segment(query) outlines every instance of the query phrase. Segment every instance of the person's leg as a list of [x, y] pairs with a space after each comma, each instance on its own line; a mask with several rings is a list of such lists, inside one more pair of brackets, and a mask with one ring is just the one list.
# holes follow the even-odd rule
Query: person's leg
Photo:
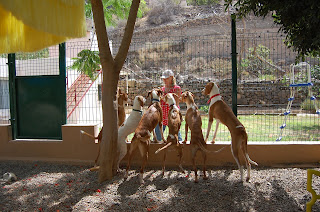
[[156, 137], [156, 138], [158, 141], [162, 141], [160, 129], [159, 124], [158, 124], [155, 129]]
[[178, 133], [178, 140], [181, 141], [182, 141], [182, 137], [180, 131]]

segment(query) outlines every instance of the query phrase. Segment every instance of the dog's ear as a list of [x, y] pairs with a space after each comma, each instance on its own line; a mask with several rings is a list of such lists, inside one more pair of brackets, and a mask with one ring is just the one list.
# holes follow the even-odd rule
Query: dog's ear
[[140, 97], [139, 95], [138, 100], [142, 108], [144, 105], [144, 99], [141, 95]]
[[210, 94], [211, 91], [214, 85], [214, 83], [212, 82], [211, 82], [207, 83], [207, 85], [205, 87], [205, 89], [204, 94], [206, 95]]
[[194, 97], [194, 94], [192, 92], [188, 91], [188, 94], [192, 97]]
[[118, 94], [120, 95], [122, 93], [120, 87], [118, 90]]
[[175, 100], [177, 105], [179, 104], [180, 98], [176, 93], [172, 93], [173, 96]]
[[168, 96], [168, 94], [165, 95], [160, 97], [160, 98], [162, 101], [167, 102]]
[[162, 96], [163, 94], [162, 90], [161, 89], [157, 89], [157, 94], [158, 96]]
[[127, 93], [123, 93], [124, 97], [124, 100], [127, 101], [128, 101], [128, 94]]
[[152, 92], [152, 90], [150, 90], [150, 92], [149, 90], [146, 98], [148, 99]]

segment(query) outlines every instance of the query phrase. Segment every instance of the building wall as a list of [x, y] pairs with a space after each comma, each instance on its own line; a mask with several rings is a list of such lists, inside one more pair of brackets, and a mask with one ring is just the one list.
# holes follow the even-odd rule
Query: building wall
[[[0, 161], [11, 160], [16, 160], [49, 161], [58, 162], [94, 164], [95, 159], [98, 151], [98, 146], [92, 138], [80, 134], [80, 129], [92, 134], [98, 135], [99, 131], [97, 125], [66, 125], [62, 126], [62, 134], [63, 140], [11, 140], [11, 129], [10, 125], [0, 125]], [[295, 164], [318, 163], [320, 159], [320, 144], [317, 142], [308, 142], [296, 144], [292, 143], [277, 142], [271, 143], [256, 142], [252, 144], [248, 145], [248, 152], [251, 159], [255, 161], [261, 166], [270, 166], [282, 164], [290, 166], [295, 166]], [[216, 154], [208, 154], [207, 166], [236, 166], [229, 147], [229, 142], [216, 144], [208, 144], [207, 147], [210, 151], [217, 150], [225, 146], [227, 148]], [[164, 144], [151, 144], [149, 157], [148, 166], [160, 167], [162, 163], [163, 153], [161, 152], [155, 156], [154, 152]], [[192, 165], [190, 155], [190, 145], [187, 144], [183, 151], [183, 166], [187, 167]], [[167, 154], [166, 165], [175, 167], [177, 163], [178, 159], [175, 152], [169, 150]], [[133, 158], [132, 165], [141, 165], [141, 157], [137, 149]], [[201, 153], [197, 154], [197, 164], [202, 164]], [[121, 164], [125, 165], [127, 159], [125, 157]]]

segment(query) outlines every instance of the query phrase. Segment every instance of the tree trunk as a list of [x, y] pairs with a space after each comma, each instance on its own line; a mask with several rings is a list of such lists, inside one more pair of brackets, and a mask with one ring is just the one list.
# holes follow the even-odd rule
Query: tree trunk
[[123, 38], [119, 50], [114, 60], [111, 54], [104, 18], [103, 6], [101, 0], [91, 0], [93, 14], [97, 37], [99, 50], [99, 54], [103, 72], [102, 108], [103, 112], [103, 134], [100, 146], [100, 155], [98, 163], [100, 165], [98, 181], [101, 182], [111, 179], [115, 173], [116, 168], [117, 146], [117, 136], [118, 134], [116, 94], [120, 71], [122, 68], [128, 52], [131, 41], [140, 1], [141, 0], [133, 0]]

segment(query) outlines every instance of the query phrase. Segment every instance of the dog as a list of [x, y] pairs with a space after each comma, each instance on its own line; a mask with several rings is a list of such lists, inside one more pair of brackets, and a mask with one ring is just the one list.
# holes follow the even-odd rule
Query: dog
[[119, 165], [121, 161], [127, 153], [127, 147], [126, 140], [127, 136], [135, 131], [141, 119], [143, 113], [142, 108], [143, 107], [146, 100], [143, 96], [136, 96], [134, 100], [133, 105], [132, 111], [129, 116], [125, 121], [119, 128], [118, 131], [118, 145], [119, 155], [117, 165], [117, 170], [120, 171], [119, 166]]
[[148, 94], [147, 99], [151, 93], [152, 103], [148, 108], [143, 115], [135, 131], [135, 133], [131, 142], [130, 148], [128, 152], [128, 158], [126, 171], [125, 178], [127, 178], [130, 167], [131, 160], [133, 155], [133, 151], [138, 147], [140, 151], [142, 158], [142, 163], [139, 175], [139, 180], [142, 185], [144, 183], [143, 176], [144, 168], [146, 164], [148, 159], [151, 131], [152, 131], [155, 139], [155, 135], [154, 128], [159, 124], [162, 139], [166, 142], [163, 135], [162, 124], [162, 111], [160, 103], [160, 99], [162, 95], [162, 91], [159, 89], [152, 89]]
[[247, 143], [248, 137], [245, 128], [241, 122], [237, 118], [234, 114], [230, 107], [222, 100], [218, 86], [214, 82], [209, 82], [202, 91], [202, 94], [210, 96], [208, 103], [210, 102], [209, 109], [209, 120], [206, 138], [207, 141], [210, 132], [212, 123], [214, 117], [216, 120], [216, 127], [212, 141], [214, 144], [217, 131], [220, 122], [225, 125], [226, 125], [230, 132], [232, 141], [231, 144], [231, 151], [240, 171], [241, 177], [241, 181], [243, 181], [243, 170], [240, 164], [239, 155], [239, 150], [243, 153], [245, 160], [247, 170], [247, 174], [246, 181], [248, 182], [250, 178], [251, 164], [258, 165], [257, 163], [251, 160], [247, 152]]
[[162, 174], [164, 175], [165, 167], [166, 153], [166, 149], [170, 147], [171, 146], [175, 147], [176, 150], [178, 154], [179, 159], [179, 163], [178, 165], [183, 174], [185, 172], [184, 171], [181, 164], [182, 158], [182, 145], [179, 143], [178, 138], [178, 133], [180, 129], [181, 123], [183, 119], [180, 110], [177, 106], [177, 102], [179, 102], [179, 97], [177, 94], [173, 93], [169, 93], [164, 96], [163, 101], [170, 105], [170, 107], [168, 117], [168, 121], [169, 133], [167, 139], [167, 144], [163, 147], [158, 149], [154, 154], [158, 154], [160, 151], [165, 150], [164, 154]]
[[[118, 154], [117, 171], [119, 172], [120, 170], [119, 165], [121, 161], [126, 154], [127, 152], [127, 148], [126, 139], [128, 135], [134, 132], [140, 121], [142, 116], [142, 107], [143, 107], [146, 100], [143, 96], [136, 96], [134, 100], [133, 105], [132, 111], [128, 118], [125, 121], [118, 129], [118, 140], [117, 142]], [[89, 170], [94, 171], [95, 171], [99, 169], [100, 168], [97, 163], [98, 161], [100, 150], [100, 144], [102, 137], [102, 128], [98, 136], [96, 137], [93, 136], [83, 131], [80, 133], [85, 134], [95, 139], [98, 139], [99, 147], [99, 149], [97, 157], [95, 161], [95, 166]]]
[[88, 136], [96, 140], [97, 138], [98, 140], [98, 153], [96, 158], [95, 161], [94, 167], [90, 168], [90, 171], [95, 171], [99, 169], [98, 162], [99, 157], [100, 153], [100, 145], [102, 138], [103, 127], [102, 127], [98, 135], [97, 137], [96, 135], [96, 137], [82, 130], [80, 130], [81, 135], [83, 134]]
[[126, 116], [124, 104], [127, 102], [128, 102], [129, 104], [130, 100], [128, 97], [127, 93], [122, 93], [121, 89], [119, 87], [117, 95], [118, 109], [118, 127], [120, 127], [124, 122], [126, 118]]
[[207, 175], [206, 174], [206, 163], [207, 157], [206, 153], [216, 153], [220, 152], [223, 148], [219, 150], [215, 151], [210, 151], [206, 149], [206, 144], [202, 132], [202, 122], [200, 113], [198, 108], [194, 101], [193, 95], [191, 92], [187, 91], [181, 94], [181, 101], [187, 104], [187, 111], [185, 117], [186, 124], [185, 125], [185, 140], [182, 142], [185, 144], [187, 140], [188, 130], [189, 127], [191, 131], [191, 140], [190, 138], [191, 151], [192, 163], [195, 174], [195, 183], [199, 182], [198, 181], [197, 169], [195, 163], [195, 157], [198, 150], [201, 151], [203, 158], [203, 178], [204, 180], [208, 179]]

